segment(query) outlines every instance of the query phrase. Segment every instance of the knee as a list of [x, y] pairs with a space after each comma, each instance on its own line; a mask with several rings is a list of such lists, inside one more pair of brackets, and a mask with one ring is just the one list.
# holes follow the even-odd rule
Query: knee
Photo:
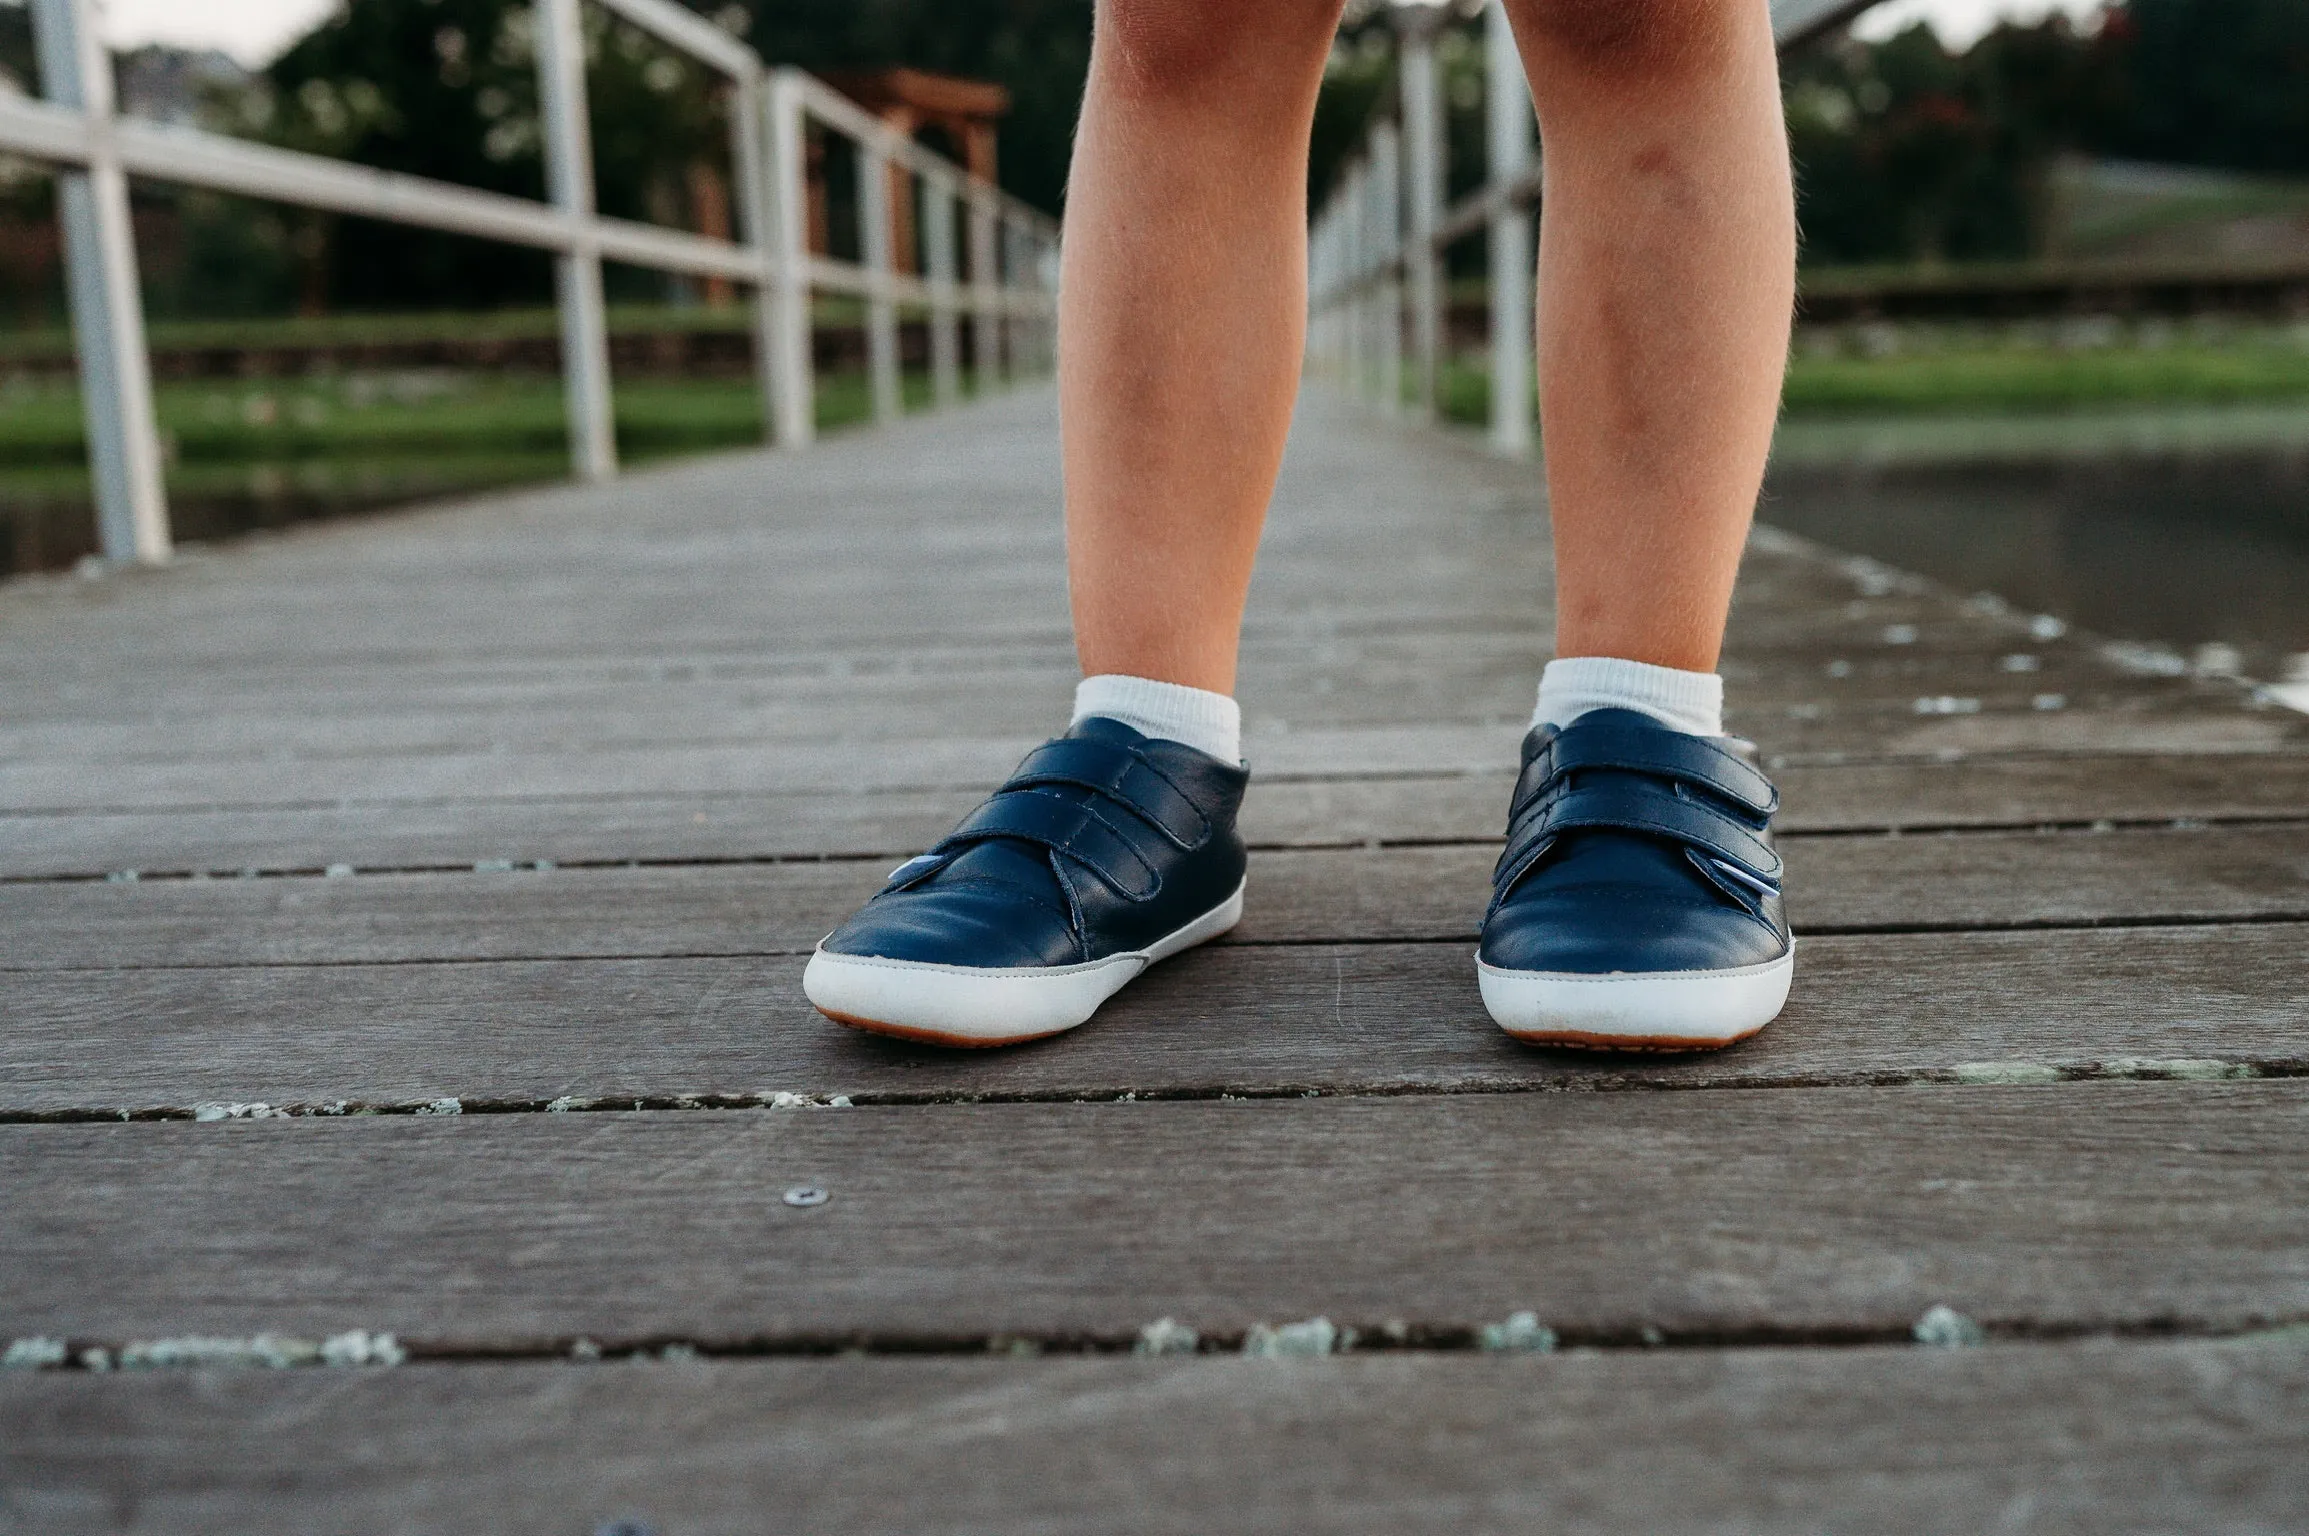
[[1337, 27], [1343, 0], [1100, 0], [1096, 12], [1102, 53], [1115, 84], [1132, 93], [1153, 96], [1190, 96], [1221, 82], [1232, 92], [1285, 82], [1299, 71], [1275, 66], [1303, 59], [1318, 69]]
[[1678, 74], [1716, 61], [1738, 40], [1746, 9], [1763, 10], [1749, 0], [1549, 0], [1506, 0], [1515, 31], [1536, 72], [1565, 70], [1591, 76], [1654, 77]]

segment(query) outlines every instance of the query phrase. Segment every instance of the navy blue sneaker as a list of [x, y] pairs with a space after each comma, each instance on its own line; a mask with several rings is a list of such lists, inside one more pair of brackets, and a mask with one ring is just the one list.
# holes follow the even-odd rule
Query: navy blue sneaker
[[1063, 1032], [1087, 1021], [1104, 1001], [1153, 963], [1231, 930], [1240, 919], [1247, 854], [1235, 826], [1249, 771], [1110, 719], [1091, 716], [1030, 754], [1007, 782], [928, 853], [897, 867], [881, 892], [819, 944], [806, 969], [803, 988], [814, 1007], [838, 1022], [875, 1033], [950, 1046], [1007, 1045]]
[[1516, 1039], [1552, 1045], [1625, 1050], [1696, 1050], [1722, 1047], [1754, 1034], [1781, 1011], [1791, 985], [1794, 943], [1781, 907], [1782, 866], [1767, 830], [1779, 796], [1763, 773], [1719, 740], [1676, 731], [1635, 710], [1607, 709], [1582, 714], [1567, 727], [1538, 726], [1529, 735], [1477, 957], [1481, 994], [1495, 1022]]

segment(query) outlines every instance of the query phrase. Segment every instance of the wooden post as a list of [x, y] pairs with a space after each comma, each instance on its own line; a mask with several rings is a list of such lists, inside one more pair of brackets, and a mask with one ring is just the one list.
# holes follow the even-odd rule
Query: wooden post
[[1328, 365], [1326, 339], [1329, 309], [1325, 301], [1328, 285], [1329, 211], [1327, 207], [1313, 213], [1308, 234], [1306, 284], [1308, 313], [1303, 353], [1303, 374], [1318, 377], [1325, 375]]
[[1366, 156], [1358, 182], [1357, 216], [1359, 264], [1357, 299], [1354, 311], [1358, 327], [1361, 361], [1357, 381], [1357, 392], [1367, 399], [1376, 398], [1381, 371], [1378, 287], [1381, 264], [1384, 259], [1378, 212], [1379, 194], [1377, 167], [1371, 156], [1373, 145], [1366, 141]]
[[765, 92], [758, 72], [737, 79], [730, 97], [733, 175], [737, 183], [740, 234], [759, 259], [760, 275], [751, 301], [756, 371], [761, 392], [765, 441], [777, 442], [778, 337], [774, 243], [769, 157], [764, 140], [767, 127]]
[[1017, 227], [1006, 210], [997, 213], [997, 269], [1001, 276], [1002, 304], [997, 313], [997, 332], [1004, 379], [1015, 383], [1024, 375], [1026, 361], [1022, 344], [1022, 321], [1012, 304], [1023, 284], [1023, 261]]
[[1433, 38], [1443, 10], [1433, 6], [1404, 7], [1394, 12], [1401, 32], [1400, 76], [1405, 158], [1408, 236], [1406, 267], [1409, 295], [1414, 400], [1420, 415], [1432, 417], [1437, 407], [1443, 314], [1440, 274], [1441, 260], [1433, 239], [1441, 219], [1446, 177], [1443, 112]]
[[1372, 137], [1374, 243], [1378, 267], [1373, 291], [1378, 371], [1376, 385], [1379, 407], [1389, 415], [1401, 411], [1403, 391], [1403, 285], [1400, 265], [1403, 252], [1402, 212], [1401, 135], [1395, 123], [1383, 122], [1375, 127]]
[[1346, 289], [1346, 183], [1343, 179], [1330, 197], [1330, 205], [1323, 212], [1323, 370], [1333, 384], [1346, 382], [1346, 311], [1343, 306]]
[[894, 167], [880, 144], [864, 140], [859, 144], [858, 200], [862, 254], [867, 276], [867, 331], [868, 369], [873, 415], [877, 423], [891, 422], [902, 413], [896, 306], [892, 297], [893, 249], [890, 209]]
[[1001, 339], [996, 244], [996, 214], [990, 189], [974, 182], [968, 195], [968, 221], [970, 280], [973, 304], [972, 332], [974, 385], [981, 396], [993, 392], [1001, 382]]
[[[574, 247], [555, 256], [565, 397], [573, 470], [581, 479], [596, 480], [612, 476], [617, 470], [605, 312], [600, 257], [589, 236], [580, 234]], [[536, 54], [548, 189], [551, 203], [574, 219], [589, 219], [594, 212], [594, 188], [586, 99], [584, 42], [577, 0], [537, 0], [535, 11]]]
[[957, 313], [954, 187], [942, 176], [925, 179], [924, 235], [927, 245], [927, 278], [930, 290], [930, 348], [934, 399], [940, 405], [949, 405], [960, 399], [960, 356]]
[[776, 442], [783, 448], [802, 447], [813, 440], [815, 432], [814, 376], [808, 251], [809, 200], [806, 182], [806, 136], [801, 75], [788, 67], [771, 74], [765, 100], [771, 280], [770, 378]]
[[1366, 169], [1360, 162], [1350, 165], [1341, 186], [1340, 199], [1343, 253], [1342, 272], [1344, 295], [1340, 306], [1344, 345], [1343, 364], [1347, 389], [1359, 396], [1367, 389], [1365, 370], [1367, 346], [1366, 309], [1362, 286], [1366, 270], [1365, 243], [1367, 238]]
[[[1498, 453], [1527, 457], [1533, 450], [1532, 379], [1535, 344], [1534, 305], [1536, 276], [1531, 213], [1520, 204], [1504, 203], [1492, 214], [1489, 231], [1491, 395], [1490, 443]], [[1488, 182], [1500, 188], [1522, 176], [1532, 164], [1533, 123], [1528, 86], [1503, 4], [1495, 0], [1486, 13]]]
[[1056, 366], [1056, 312], [1055, 305], [1058, 252], [1057, 242], [1047, 234], [1037, 234], [1034, 243], [1037, 292], [1045, 296], [1049, 306], [1037, 321], [1039, 338], [1038, 368], [1046, 376], [1054, 374]]
[[91, 158], [85, 167], [57, 172], [59, 212], [100, 543], [104, 558], [115, 563], [167, 561], [172, 548], [126, 178], [107, 130], [115, 111], [111, 61], [100, 34], [94, 0], [35, 0], [33, 16], [44, 94], [54, 103], [81, 111], [93, 127]]

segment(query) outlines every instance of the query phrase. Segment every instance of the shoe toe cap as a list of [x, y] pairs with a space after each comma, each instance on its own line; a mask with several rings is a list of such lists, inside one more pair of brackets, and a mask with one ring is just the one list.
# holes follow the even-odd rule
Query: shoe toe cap
[[965, 887], [894, 892], [869, 903], [825, 939], [820, 947], [829, 953], [921, 963], [992, 969], [1034, 968], [1069, 965], [1080, 958], [1066, 921], [1037, 902], [995, 889]]
[[1568, 974], [1721, 972], [1767, 963], [1787, 954], [1787, 942], [1768, 925], [1727, 905], [1663, 899], [1655, 892], [1531, 893], [1497, 910], [1485, 925], [1480, 953], [1483, 962], [1501, 970]]

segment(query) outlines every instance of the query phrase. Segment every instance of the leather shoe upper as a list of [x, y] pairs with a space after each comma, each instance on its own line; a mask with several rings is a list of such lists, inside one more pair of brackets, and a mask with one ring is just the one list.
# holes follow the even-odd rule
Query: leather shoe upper
[[1484, 921], [1479, 960], [1511, 971], [1584, 974], [1720, 971], [1771, 962], [1790, 952], [1781, 894], [1782, 866], [1768, 832], [1778, 793], [1762, 772], [1719, 740], [1676, 731], [1635, 710], [1605, 709], [1581, 714], [1568, 727], [1539, 726], [1526, 736], [1505, 849], [1494, 871], [1494, 896]]
[[1148, 737], [1120, 722], [1094, 715], [1028, 755], [1014, 774], [934, 849], [896, 869], [883, 889], [820, 945], [831, 953], [980, 968], [1057, 967], [1142, 950], [1225, 902], [1242, 883], [1247, 858], [1235, 824], [1249, 772], [1174, 741]]

